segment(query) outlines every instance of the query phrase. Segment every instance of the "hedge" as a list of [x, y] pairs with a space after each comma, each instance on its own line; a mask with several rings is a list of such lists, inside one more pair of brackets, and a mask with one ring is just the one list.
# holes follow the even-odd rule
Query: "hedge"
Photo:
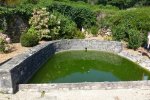
[[59, 2], [55, 2], [53, 3], [49, 6], [48, 7], [49, 12], [53, 11], [57, 11], [66, 16], [70, 17], [77, 25], [77, 27], [81, 29], [82, 27], [87, 28], [88, 28], [96, 24], [96, 14], [91, 10], [87, 8], [81, 7], [75, 7], [69, 4]]

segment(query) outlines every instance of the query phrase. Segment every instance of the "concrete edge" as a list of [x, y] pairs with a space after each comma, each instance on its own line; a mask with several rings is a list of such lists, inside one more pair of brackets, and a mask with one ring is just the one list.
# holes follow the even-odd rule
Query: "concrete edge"
[[23, 91], [26, 90], [40, 92], [38, 91], [43, 91], [48, 92], [54, 90], [104, 90], [119, 89], [150, 89], [150, 81], [121, 81], [119, 82], [91, 82], [75, 83], [59, 83], [55, 84], [57, 83], [51, 84], [20, 84], [19, 86], [19, 90]]

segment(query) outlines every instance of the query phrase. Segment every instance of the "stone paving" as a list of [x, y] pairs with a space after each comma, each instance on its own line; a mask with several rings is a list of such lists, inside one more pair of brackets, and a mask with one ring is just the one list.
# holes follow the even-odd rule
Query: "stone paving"
[[60, 91], [56, 90], [55, 92], [55, 90], [48, 92], [42, 93], [44, 92], [35, 92], [27, 90], [25, 91], [20, 91], [14, 95], [8, 94], [0, 94], [0, 100], [150, 100], [150, 90], [132, 89], [115, 89], [111, 90], [58, 90]]
[[122, 50], [119, 54], [119, 55], [129, 59], [134, 62], [140, 65], [144, 68], [150, 71], [150, 60], [147, 56], [143, 56], [142, 53], [138, 52], [139, 51], [127, 50]]

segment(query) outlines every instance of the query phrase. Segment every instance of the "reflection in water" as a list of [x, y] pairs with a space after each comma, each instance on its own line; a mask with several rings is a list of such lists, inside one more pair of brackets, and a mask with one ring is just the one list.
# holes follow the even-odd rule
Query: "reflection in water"
[[64, 77], [56, 79], [56, 80], [51, 81], [49, 82], [56, 83], [60, 83], [58, 82], [65, 83], [70, 83], [75, 82], [73, 83], [78, 82], [90, 82], [105, 81], [109, 81], [107, 80], [112, 81], [119, 81], [119, 79], [112, 74], [113, 73], [100, 71], [94, 70], [93, 69], [91, 70], [83, 73], [77, 72], [73, 73]]
[[41, 68], [32, 78], [29, 82], [30, 83], [62, 83], [89, 82], [94, 82], [113, 81], [122, 81], [141, 80], [148, 80], [150, 75], [150, 73], [142, 68], [136, 64], [126, 59], [116, 55], [109, 53], [97, 51], [91, 51], [85, 52], [84, 50], [82, 51], [69, 51], [58, 53], [48, 60], [48, 62], [44, 64]]
[[149, 76], [144, 74], [143, 72], [143, 75], [142, 80], [148, 80], [149, 78]]

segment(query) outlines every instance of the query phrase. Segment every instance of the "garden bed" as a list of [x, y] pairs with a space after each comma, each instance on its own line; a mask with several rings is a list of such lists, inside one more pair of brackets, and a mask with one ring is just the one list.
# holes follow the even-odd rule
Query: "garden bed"
[[13, 51], [9, 53], [0, 53], [0, 63], [2, 63], [12, 58], [17, 55], [21, 54], [29, 49], [30, 48], [24, 47], [22, 47], [20, 43], [14, 43], [12, 45], [13, 47]]
[[[30, 47], [24, 47], [20, 45], [22, 44], [18, 43], [14, 43], [10, 45], [13, 47], [12, 52], [6, 53], [0, 53], [0, 65], [5, 62], [8, 61], [8, 60], [13, 58], [14, 57], [27, 51], [32, 48]], [[39, 45], [45, 43], [45, 41], [40, 41]]]

